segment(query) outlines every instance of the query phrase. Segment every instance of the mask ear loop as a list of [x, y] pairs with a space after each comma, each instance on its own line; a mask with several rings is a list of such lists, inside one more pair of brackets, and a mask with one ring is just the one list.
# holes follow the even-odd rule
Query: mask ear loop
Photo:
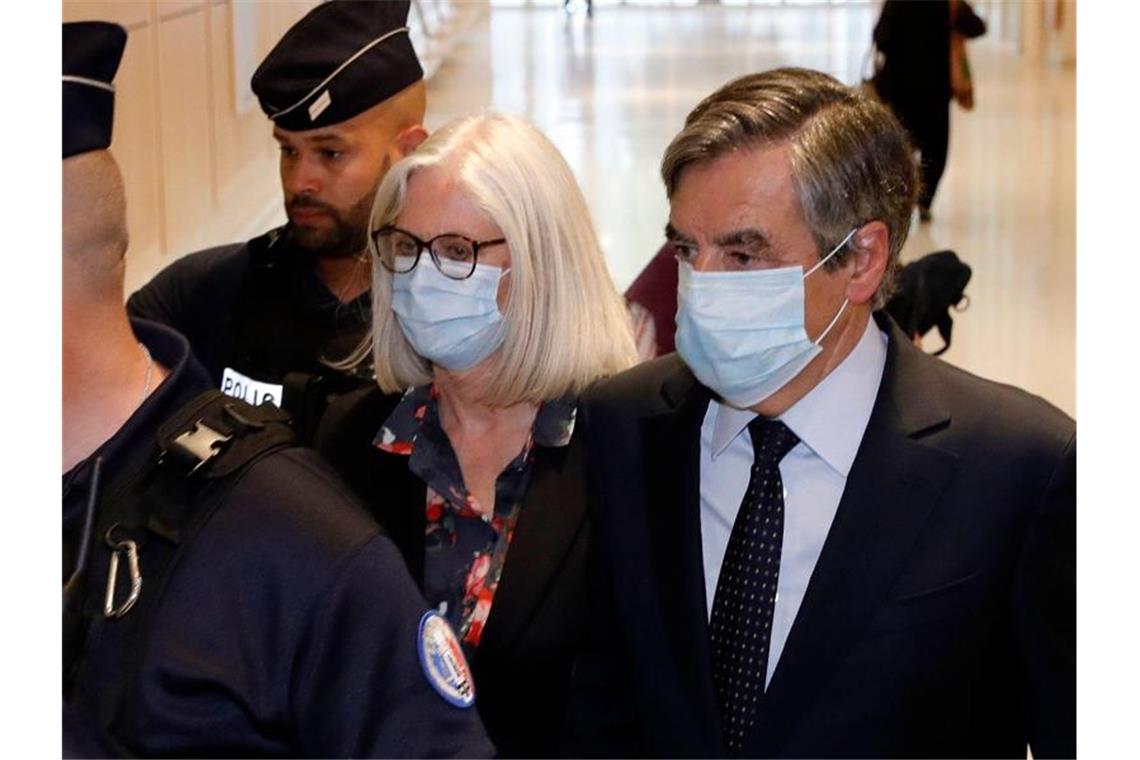
[[827, 335], [835, 325], [849, 304], [849, 299], [845, 298], [842, 306], [826, 328], [814, 342], [817, 346], [824, 340]]
[[[821, 267], [850, 241], [858, 228], [853, 228], [838, 245], [834, 248], [814, 266], [804, 274], [804, 280]], [[838, 321], [846, 309], [849, 304], [849, 299], [845, 298], [839, 310], [825, 329], [813, 343], [818, 346], [822, 342]]]
[[804, 274], [804, 280], [820, 268], [848, 243], [858, 229], [859, 228], [853, 228], [838, 245], [835, 246], [832, 250], [815, 265]]

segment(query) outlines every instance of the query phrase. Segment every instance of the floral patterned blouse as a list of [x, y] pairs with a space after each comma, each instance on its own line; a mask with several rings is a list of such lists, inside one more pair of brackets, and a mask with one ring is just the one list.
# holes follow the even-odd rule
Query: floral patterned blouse
[[427, 601], [444, 615], [457, 633], [469, 655], [478, 647], [496, 592], [529, 480], [534, 446], [561, 447], [569, 444], [574, 426], [577, 400], [570, 398], [544, 403], [540, 408], [525, 446], [496, 479], [494, 508], [486, 517], [480, 514], [475, 497], [466, 489], [456, 455], [439, 421], [437, 395], [433, 383], [408, 390], [378, 432], [373, 444], [386, 452], [409, 456], [409, 469], [426, 484], [426, 518], [424, 592]]

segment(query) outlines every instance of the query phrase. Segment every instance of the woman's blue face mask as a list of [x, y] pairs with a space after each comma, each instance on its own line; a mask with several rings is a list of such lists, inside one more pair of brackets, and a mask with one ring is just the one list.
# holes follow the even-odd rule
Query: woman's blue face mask
[[501, 343], [505, 335], [503, 316], [499, 311], [497, 299], [500, 279], [511, 270], [478, 263], [469, 278], [458, 280], [447, 277], [434, 266], [421, 263], [409, 272], [393, 274], [391, 307], [405, 336], [419, 355], [447, 369], [459, 371], [470, 369], [488, 357]]

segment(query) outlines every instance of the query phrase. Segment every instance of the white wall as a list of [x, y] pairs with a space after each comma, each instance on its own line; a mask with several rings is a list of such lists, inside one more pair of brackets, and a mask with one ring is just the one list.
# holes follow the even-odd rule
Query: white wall
[[[259, 231], [281, 211], [276, 152], [269, 124], [255, 102], [239, 113], [235, 79], [234, 9], [228, 0], [105, 0], [101, 2], [64, 0], [63, 21], [95, 19], [113, 21], [127, 27], [129, 38], [117, 79], [116, 114], [112, 150], [122, 169], [126, 184], [131, 241], [127, 261], [127, 294], [133, 291], [174, 258], [200, 248], [246, 238]], [[250, 24], [240, 43], [251, 49], [245, 59], [260, 61], [288, 27], [316, 4], [315, 0], [260, 2], [238, 1]]]

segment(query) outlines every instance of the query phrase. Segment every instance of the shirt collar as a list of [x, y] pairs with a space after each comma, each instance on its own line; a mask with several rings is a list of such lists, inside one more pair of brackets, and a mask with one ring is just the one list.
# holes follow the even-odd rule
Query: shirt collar
[[[433, 383], [409, 389], [385, 421], [374, 439], [373, 444], [393, 453], [410, 454], [421, 423], [425, 415], [426, 406], [435, 400], [436, 394]], [[564, 447], [569, 444], [575, 426], [577, 400], [573, 395], [542, 403], [535, 418], [532, 429], [532, 440], [535, 445], [551, 448]]]
[[[816, 386], [779, 417], [813, 452], [843, 477], [847, 476], [853, 463], [876, 398], [886, 359], [886, 335], [879, 331], [873, 319], [869, 319], [863, 335], [850, 354]], [[741, 410], [714, 400], [716, 411], [712, 442], [714, 459], [720, 455], [758, 414], [750, 410]]]

